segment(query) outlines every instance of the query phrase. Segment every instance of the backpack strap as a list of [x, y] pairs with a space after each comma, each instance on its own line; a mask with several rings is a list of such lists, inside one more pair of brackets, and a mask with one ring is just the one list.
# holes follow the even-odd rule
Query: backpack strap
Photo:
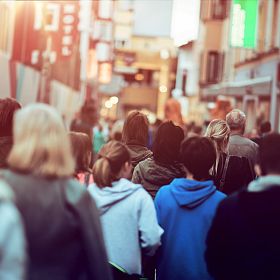
[[225, 182], [226, 175], [228, 167], [230, 156], [231, 155], [227, 155], [225, 160], [225, 164], [224, 164], [222, 176], [220, 180], [220, 190], [222, 190], [224, 186]]

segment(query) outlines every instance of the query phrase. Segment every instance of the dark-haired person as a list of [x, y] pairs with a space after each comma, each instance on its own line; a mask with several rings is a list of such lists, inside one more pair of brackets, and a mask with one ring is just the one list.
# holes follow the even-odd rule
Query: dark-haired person
[[184, 133], [180, 126], [175, 126], [172, 121], [168, 121], [161, 124], [158, 129], [155, 138], [153, 146], [153, 158], [149, 158], [141, 162], [135, 167], [132, 178], [132, 182], [142, 184], [149, 193], [154, 198], [157, 192], [161, 186], [168, 184], [175, 178], [185, 177], [185, 171], [182, 164], [179, 161], [179, 157], [180, 145], [184, 138]]
[[13, 141], [13, 118], [14, 114], [17, 110], [21, 108], [21, 106], [15, 99], [11, 98], [3, 98], [5, 99], [0, 99], [0, 168], [7, 168], [7, 163], [6, 161], [12, 147]]
[[185, 178], [174, 179], [169, 185], [161, 187], [155, 199], [155, 203], [159, 224], [163, 228], [164, 232], [162, 239], [162, 245], [159, 249], [157, 256], [157, 280], [181, 279], [204, 280], [211, 278], [207, 271], [206, 263], [204, 259], [206, 237], [217, 207], [221, 200], [225, 198], [225, 195], [217, 190], [213, 182], [210, 178], [209, 171], [215, 163], [216, 157], [215, 147], [211, 141], [205, 137], [192, 137], [185, 140], [181, 146], [181, 159], [185, 167], [187, 175]]
[[148, 134], [149, 124], [147, 116], [142, 113], [137, 111], [130, 112], [125, 121], [122, 134], [122, 140], [126, 145], [130, 154], [132, 164], [133, 168], [140, 162], [148, 158], [152, 157], [152, 152], [147, 148], [148, 142]]
[[231, 280], [236, 279], [252, 280], [259, 279], [280, 279], [280, 272], [279, 268], [280, 258], [280, 242], [279, 238], [280, 234], [280, 206], [279, 202], [280, 198], [280, 134], [271, 134], [263, 137], [260, 147], [260, 166], [256, 167], [259, 178], [249, 184], [248, 188], [241, 191], [225, 199], [219, 206], [208, 235], [207, 242], [206, 259], [209, 272], [215, 279], [227, 279]]
[[153, 202], [151, 198], [141, 185], [136, 185], [126, 179], [130, 176], [131, 168], [130, 155], [126, 147], [123, 143], [115, 141], [111, 141], [102, 147], [99, 153], [100, 157], [95, 163], [93, 168], [94, 182], [96, 183], [89, 186], [89, 191], [95, 200], [99, 210], [109, 261], [123, 268], [130, 274], [142, 274], [141, 261], [141, 250], [148, 255], [153, 255], [160, 244], [160, 238], [163, 232], [157, 222], [156, 214]]
[[74, 177], [83, 185], [87, 186], [91, 183], [93, 182], [92, 171], [90, 167], [91, 160], [92, 156], [92, 147], [89, 136], [87, 134], [78, 132], [70, 132], [69, 134], [71, 142], [71, 147], [72, 151], [75, 161], [75, 172]]

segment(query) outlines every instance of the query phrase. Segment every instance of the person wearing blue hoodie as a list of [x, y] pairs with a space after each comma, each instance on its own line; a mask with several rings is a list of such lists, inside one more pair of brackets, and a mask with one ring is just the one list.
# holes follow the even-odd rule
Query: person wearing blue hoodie
[[93, 168], [94, 184], [89, 186], [89, 192], [95, 200], [99, 210], [104, 237], [106, 247], [109, 261], [122, 268], [129, 274], [142, 274], [141, 259], [141, 253], [151, 256], [154, 255], [157, 249], [161, 245], [160, 241], [163, 230], [158, 224], [155, 209], [152, 198], [150, 196], [141, 185], [133, 183], [126, 179], [130, 176], [132, 167], [129, 152], [125, 145], [117, 141], [111, 141], [102, 147], [99, 153], [100, 158], [96, 162]]
[[217, 190], [213, 182], [210, 177], [209, 172], [216, 160], [216, 153], [213, 143], [205, 137], [192, 137], [185, 140], [181, 146], [180, 158], [186, 169], [187, 178], [176, 178], [168, 185], [161, 187], [155, 198], [155, 203], [159, 224], [163, 228], [164, 232], [162, 239], [162, 245], [159, 250], [157, 256], [157, 280], [182, 280], [187, 279], [196, 280], [203, 280], [212, 279], [208, 273], [204, 255], [206, 248], [206, 238], [218, 205], [226, 196]]

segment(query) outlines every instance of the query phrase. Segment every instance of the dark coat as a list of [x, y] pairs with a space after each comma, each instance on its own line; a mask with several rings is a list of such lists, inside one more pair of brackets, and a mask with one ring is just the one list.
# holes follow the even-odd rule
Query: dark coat
[[94, 202], [87, 191], [74, 180], [68, 179], [48, 179], [31, 175], [14, 172], [7, 170], [1, 174], [11, 187], [15, 194], [16, 204], [22, 216], [25, 228], [28, 245], [29, 263], [27, 279], [34, 280], [45, 280], [49, 279], [56, 280], [101, 279], [99, 280], [111, 279], [106, 253], [104, 245], [98, 213]]
[[214, 175], [214, 182], [217, 189], [223, 192], [228, 195], [245, 187], [253, 180], [256, 178], [255, 173], [253, 173], [247, 158], [243, 157], [234, 156], [230, 156], [227, 169], [225, 175], [225, 182], [223, 187], [221, 189], [221, 181], [223, 173], [225, 167], [225, 163], [227, 155], [225, 153], [221, 154], [217, 171]]
[[280, 218], [280, 206], [279, 202], [280, 198], [280, 187], [277, 185], [262, 191], [252, 192], [244, 190], [229, 197], [222, 201], [219, 206], [208, 235], [207, 241], [206, 258], [209, 273], [216, 279], [221, 280], [227, 279], [228, 280], [244, 279], [248, 280], [265, 279], [280, 279], [280, 271], [279, 267], [280, 259]]
[[162, 186], [170, 184], [175, 178], [185, 178], [186, 174], [184, 170], [183, 165], [178, 162], [175, 162], [171, 164], [165, 164], [157, 162], [152, 158], [148, 158], [137, 165], [134, 170], [132, 178], [132, 182], [139, 184], [141, 184], [148, 192], [154, 199], [157, 192]]

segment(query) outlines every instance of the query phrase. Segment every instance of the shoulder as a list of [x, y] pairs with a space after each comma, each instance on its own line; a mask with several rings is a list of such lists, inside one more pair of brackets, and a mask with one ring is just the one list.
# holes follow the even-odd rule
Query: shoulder
[[160, 200], [164, 199], [170, 195], [171, 185], [164, 185], [166, 186], [162, 186], [158, 191], [156, 195], [155, 200], [159, 201]]
[[66, 198], [69, 203], [74, 204], [78, 203], [81, 199], [87, 195], [87, 191], [85, 189], [80, 183], [73, 179], [67, 179], [65, 182], [65, 192]]

